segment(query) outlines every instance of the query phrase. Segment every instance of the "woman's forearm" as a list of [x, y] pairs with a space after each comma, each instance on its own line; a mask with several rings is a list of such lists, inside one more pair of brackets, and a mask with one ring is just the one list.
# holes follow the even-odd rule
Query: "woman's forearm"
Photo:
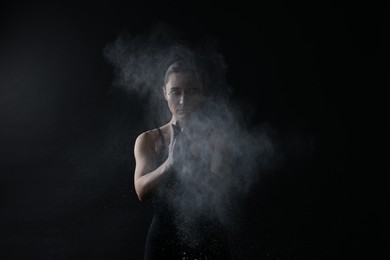
[[168, 173], [172, 171], [172, 167], [168, 159], [166, 161], [154, 170], [153, 171], [143, 175], [135, 180], [135, 189], [139, 199], [142, 201], [146, 199], [153, 193], [156, 188], [166, 176]]

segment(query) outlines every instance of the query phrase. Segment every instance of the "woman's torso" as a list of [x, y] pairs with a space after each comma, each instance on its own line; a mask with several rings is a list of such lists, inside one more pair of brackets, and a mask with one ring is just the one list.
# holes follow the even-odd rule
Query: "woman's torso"
[[[209, 137], [209, 132], [204, 135], [206, 139], [192, 147], [190, 162], [190, 171], [185, 173], [173, 172], [161, 183], [152, 199], [154, 207], [154, 226], [151, 235], [161, 234], [180, 251], [187, 252], [201, 252], [206, 249], [211, 252], [202, 254], [211, 256], [212, 252], [223, 251], [225, 255], [227, 246], [226, 237], [223, 228], [213, 211], [213, 205], [210, 205], [211, 198], [210, 187], [202, 186], [202, 174], [209, 174], [209, 170], [211, 157], [211, 149]], [[156, 129], [156, 139], [155, 143], [156, 165], [158, 167], [167, 159], [170, 139], [169, 127], [166, 126]], [[200, 144], [205, 146], [203, 151], [199, 150]]]

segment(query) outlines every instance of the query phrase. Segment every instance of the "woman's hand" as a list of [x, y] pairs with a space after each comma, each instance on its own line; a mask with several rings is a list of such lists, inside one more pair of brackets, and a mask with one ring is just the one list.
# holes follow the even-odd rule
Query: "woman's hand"
[[174, 169], [178, 171], [182, 171], [186, 160], [188, 149], [188, 142], [186, 137], [179, 125], [177, 122], [177, 125], [173, 124], [171, 126], [171, 131], [168, 159], [170, 164]]

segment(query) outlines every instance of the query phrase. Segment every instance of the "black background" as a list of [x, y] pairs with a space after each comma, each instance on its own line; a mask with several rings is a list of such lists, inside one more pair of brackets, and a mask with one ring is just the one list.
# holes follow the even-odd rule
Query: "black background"
[[103, 49], [124, 31], [136, 35], [161, 22], [173, 26], [186, 40], [193, 41], [209, 36], [215, 38], [228, 66], [228, 81], [234, 88], [233, 96], [245, 113], [249, 122], [254, 125], [266, 122], [277, 132], [276, 137], [283, 157], [278, 169], [261, 179], [236, 210], [242, 212], [242, 218], [237, 224], [241, 230], [235, 235], [235, 259], [355, 259], [359, 257], [374, 259], [387, 253], [388, 242], [385, 238], [386, 219], [383, 214], [386, 206], [388, 179], [382, 179], [384, 153], [385, 97], [383, 87], [388, 75], [388, 51], [384, 41], [388, 31], [388, 6], [338, 2], [292, 1], [252, 4], [241, 2], [214, 4], [206, 2], [127, 2], [66, 5], [13, 3], [1, 7], [0, 80], [1, 199], [1, 259], [142, 259], [144, 242], [152, 212], [149, 204], [139, 202], [133, 188], [134, 161], [132, 151], [135, 137], [146, 129], [142, 114], [142, 102], [112, 87], [113, 69], [104, 59]]

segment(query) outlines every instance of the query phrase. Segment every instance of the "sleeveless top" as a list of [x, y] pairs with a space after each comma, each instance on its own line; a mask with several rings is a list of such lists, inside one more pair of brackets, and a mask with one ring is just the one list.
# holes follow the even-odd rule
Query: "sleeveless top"
[[157, 165], [161, 165], [167, 158], [168, 154], [167, 146], [165, 140], [165, 139], [160, 129], [161, 128], [157, 128], [162, 146], [160, 153], [157, 154]]
[[[153, 252], [160, 257], [150, 257], [145, 259], [160, 259], [162, 254], [170, 252], [171, 255], [181, 256], [178, 258], [170, 258], [173, 259], [229, 259], [229, 248], [225, 233], [217, 218], [213, 217], [214, 211], [212, 203], [211, 204], [213, 194], [206, 187], [207, 183], [198, 183], [197, 181], [208, 178], [202, 178], [203, 174], [209, 174], [210, 160], [210, 153], [209, 149], [204, 149], [206, 150], [197, 157], [192, 158], [187, 162], [190, 166], [191, 172], [170, 172], [159, 186], [152, 197], [152, 201], [154, 210], [154, 217], [148, 235], [147, 252], [149, 255]], [[162, 164], [167, 158], [168, 154], [168, 148], [160, 128], [157, 128], [159, 135], [162, 148], [156, 156], [158, 166]], [[196, 178], [195, 174], [199, 174], [200, 178]]]
[[[210, 165], [210, 149], [206, 149], [196, 157], [192, 157], [186, 160], [186, 165], [189, 170], [186, 172], [171, 172], [158, 188], [153, 200], [155, 207], [155, 211], [162, 216], [168, 217], [166, 216], [172, 217], [172, 213], [176, 217], [181, 217], [177, 215], [182, 215], [180, 211], [191, 211], [188, 207], [192, 208], [197, 206], [201, 207], [200, 202], [204, 203], [207, 202], [206, 193], [200, 189], [202, 184], [198, 182], [202, 180], [202, 175], [209, 173]], [[157, 129], [162, 147], [158, 154], [156, 154], [156, 161], [158, 166], [162, 164], [168, 157], [168, 146], [162, 133], [159, 127]], [[198, 204], [194, 204], [194, 202], [198, 202]]]

